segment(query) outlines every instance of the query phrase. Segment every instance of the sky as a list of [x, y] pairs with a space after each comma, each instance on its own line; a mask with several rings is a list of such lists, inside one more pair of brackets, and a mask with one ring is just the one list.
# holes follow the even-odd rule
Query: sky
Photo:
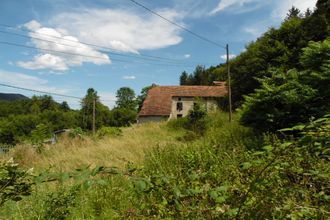
[[[87, 89], [93, 87], [98, 93], [103, 103], [111, 108], [115, 105], [116, 91], [122, 87], [131, 87], [138, 95], [142, 88], [154, 83], [160, 85], [178, 85], [180, 76], [183, 71], [192, 72], [197, 65], [212, 66], [225, 62], [225, 50], [221, 47], [229, 43], [230, 57], [235, 57], [243, 51], [248, 43], [254, 41], [271, 27], [279, 27], [289, 9], [294, 6], [304, 12], [307, 8], [314, 9], [317, 0], [170, 0], [166, 1], [156, 0], [136, 0], [136, 1], [171, 21], [211, 41], [216, 42], [220, 47], [205, 41], [166, 21], [128, 0], [0, 0], [0, 83], [37, 90], [73, 96], [82, 97], [86, 94]], [[41, 94], [0, 86], [0, 92], [11, 93], [19, 93], [28, 96]], [[79, 109], [79, 100], [57, 96], [53, 96], [57, 102], [67, 101], [72, 108]]]

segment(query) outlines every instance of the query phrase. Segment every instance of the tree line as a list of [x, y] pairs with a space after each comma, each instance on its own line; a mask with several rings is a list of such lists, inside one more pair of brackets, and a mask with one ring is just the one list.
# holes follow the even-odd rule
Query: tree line
[[24, 142], [33, 140], [33, 134], [43, 133], [43, 138], [50, 138], [52, 133], [57, 130], [79, 128], [83, 131], [91, 131], [93, 123], [93, 103], [95, 99], [95, 122], [96, 128], [109, 127], [121, 127], [129, 125], [136, 122], [138, 110], [140, 109], [150, 87], [146, 87], [142, 89], [141, 95], [137, 96], [131, 88], [127, 87], [123, 87], [117, 90], [116, 95], [117, 100], [114, 108], [112, 109], [101, 103], [100, 98], [96, 90], [89, 88], [85, 96], [81, 101], [81, 109], [77, 110], [71, 109], [67, 102], [58, 103], [50, 95], [34, 96], [29, 99], [23, 99], [11, 101], [5, 100], [0, 100], [0, 144], [7, 144], [11, 145]]

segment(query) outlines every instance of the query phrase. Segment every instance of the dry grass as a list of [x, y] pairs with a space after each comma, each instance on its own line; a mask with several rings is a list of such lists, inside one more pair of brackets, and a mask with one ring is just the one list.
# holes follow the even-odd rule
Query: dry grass
[[88, 165], [94, 166], [98, 165], [109, 166], [114, 166], [122, 168], [129, 162], [136, 164], [140, 164], [143, 159], [145, 150], [153, 147], [160, 146], [160, 147], [172, 144], [178, 144], [177, 138], [179, 134], [166, 128], [165, 123], [147, 123], [149, 124], [135, 125], [127, 128], [123, 128], [123, 135], [118, 137], [106, 137], [102, 139], [94, 140], [90, 138], [77, 139], [63, 138], [55, 145], [48, 146], [40, 155], [30, 146], [24, 144], [15, 148], [5, 157], [13, 157], [19, 163], [25, 167], [32, 167], [37, 171], [42, 171], [51, 167], [55, 171], [67, 171]]

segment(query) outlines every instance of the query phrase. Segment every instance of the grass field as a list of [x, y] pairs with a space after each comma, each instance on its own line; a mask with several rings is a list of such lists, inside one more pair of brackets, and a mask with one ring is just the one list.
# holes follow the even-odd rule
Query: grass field
[[42, 153], [37, 153], [33, 147], [29, 145], [19, 145], [4, 157], [8, 158], [13, 157], [15, 161], [26, 168], [33, 168], [38, 172], [50, 168], [55, 171], [69, 171], [84, 166], [89, 165], [93, 167], [97, 165], [110, 167], [111, 166], [122, 168], [128, 163], [140, 164], [143, 160], [145, 151], [153, 147], [160, 147], [175, 144], [183, 144], [176, 140], [183, 133], [166, 128], [166, 122], [162, 123], [151, 123], [139, 125], [133, 125], [132, 127], [122, 128], [123, 132], [121, 136], [114, 136], [99, 138], [86, 137], [73, 139], [66, 137], [61, 138], [57, 144], [46, 146]]

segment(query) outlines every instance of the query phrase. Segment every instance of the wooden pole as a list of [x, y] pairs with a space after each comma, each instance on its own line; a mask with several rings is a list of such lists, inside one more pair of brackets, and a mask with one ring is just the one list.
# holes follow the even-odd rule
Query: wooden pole
[[229, 46], [227, 43], [226, 47], [227, 59], [227, 67], [228, 81], [227, 79], [228, 83], [228, 91], [229, 107], [229, 122], [233, 121], [232, 120], [232, 105], [231, 88], [231, 77], [230, 72], [229, 55]]
[[95, 129], [96, 131], [95, 124], [95, 117], [96, 113], [95, 115], [96, 109], [96, 98], [94, 98], [93, 101], [93, 123], [92, 121], [93, 124], [92, 125], [93, 135], [95, 135]]

